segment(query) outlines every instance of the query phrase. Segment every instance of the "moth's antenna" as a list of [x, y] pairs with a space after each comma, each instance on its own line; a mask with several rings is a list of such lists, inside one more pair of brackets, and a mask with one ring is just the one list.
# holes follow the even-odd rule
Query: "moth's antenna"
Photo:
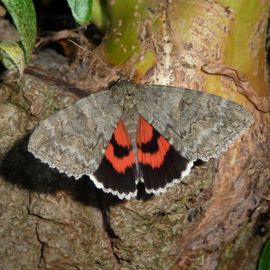
[[[90, 54], [91, 52], [91, 51], [83, 47], [73, 40], [69, 39], [67, 39], [68, 41], [76, 46]], [[96, 59], [100, 62], [104, 64], [106, 64], [99, 55], [95, 54], [95, 59]]]
[[83, 47], [76, 42], [68, 38], [67, 40], [76, 46], [85, 51], [88, 53], [89, 53], [91, 52], [87, 49]]

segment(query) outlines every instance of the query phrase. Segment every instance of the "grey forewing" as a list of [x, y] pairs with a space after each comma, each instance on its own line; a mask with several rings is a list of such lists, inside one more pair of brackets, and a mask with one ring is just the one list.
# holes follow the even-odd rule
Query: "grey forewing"
[[177, 151], [178, 151], [185, 157], [192, 160], [200, 159], [206, 161], [212, 157], [216, 157], [227, 148], [230, 143], [244, 130], [251, 124], [252, 118], [249, 112], [239, 105], [233, 102], [220, 97], [201, 92], [186, 89], [161, 86], [136, 86], [140, 94], [137, 95], [139, 112], [155, 129], [169, 140]]
[[29, 143], [28, 150], [33, 153], [35, 157], [48, 164], [52, 167], [56, 167], [60, 172], [64, 172], [69, 176], [73, 176], [77, 178], [85, 174], [91, 174], [97, 169], [104, 154], [104, 150], [110, 140], [115, 127], [121, 116], [122, 110], [121, 106], [113, 102], [111, 90], [107, 90], [89, 96], [80, 100], [73, 105], [53, 115], [41, 123], [31, 136]]

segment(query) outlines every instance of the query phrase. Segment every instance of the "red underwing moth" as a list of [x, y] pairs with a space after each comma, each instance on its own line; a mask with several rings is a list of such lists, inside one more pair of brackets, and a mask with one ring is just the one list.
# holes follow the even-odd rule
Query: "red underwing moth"
[[252, 118], [249, 112], [239, 105], [233, 102], [217, 96], [193, 90], [164, 86], [136, 85], [122, 82], [104, 91], [92, 94], [69, 107], [54, 114], [40, 124], [31, 136], [28, 149], [37, 158], [69, 176], [73, 176], [77, 179], [85, 175], [89, 176], [96, 186], [106, 192], [116, 195], [121, 199], [129, 199], [137, 195], [137, 182], [143, 182], [147, 193], [159, 194], [175, 183], [179, 182], [189, 173], [194, 161], [199, 159], [205, 161], [219, 156], [252, 122]]

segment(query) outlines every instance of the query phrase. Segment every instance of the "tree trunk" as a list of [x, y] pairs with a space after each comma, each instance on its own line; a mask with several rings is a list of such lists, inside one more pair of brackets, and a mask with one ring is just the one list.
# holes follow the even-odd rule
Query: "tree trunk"
[[[270, 188], [269, 183], [270, 120], [268, 110], [268, 77], [266, 68], [265, 41], [270, 0], [231, 1], [181, 0], [164, 1], [146, 0], [138, 1], [110, 0], [108, 6], [110, 28], [103, 42], [80, 61], [80, 66], [76, 62], [69, 66], [67, 59], [51, 51], [40, 53], [30, 65], [24, 77], [17, 83], [9, 73], [0, 87], [0, 152], [1, 156], [0, 195], [1, 232], [0, 269], [149, 269], [256, 269], [260, 249], [268, 237]], [[28, 135], [40, 121], [56, 111], [73, 103], [85, 94], [80, 90], [97, 91], [120, 78], [129, 79], [137, 83], [168, 85], [199, 90], [221, 96], [239, 103], [251, 112], [255, 122], [219, 159], [213, 159], [206, 163], [197, 163], [185, 183], [174, 186], [165, 194], [127, 201], [121, 201], [102, 193], [86, 178], [75, 181], [42, 164], [27, 152]], [[56, 86], [31, 76], [43, 69], [43, 77], [68, 80], [66, 85]]]

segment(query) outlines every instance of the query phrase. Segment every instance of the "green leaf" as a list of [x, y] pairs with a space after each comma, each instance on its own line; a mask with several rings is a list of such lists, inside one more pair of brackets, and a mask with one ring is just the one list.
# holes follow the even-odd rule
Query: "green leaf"
[[91, 20], [100, 31], [105, 32], [107, 28], [108, 22], [108, 17], [106, 13], [106, 8], [105, 4], [103, 0], [93, 0], [92, 11], [92, 16]]
[[262, 253], [260, 257], [259, 262], [258, 270], [270, 270], [270, 240], [268, 240], [263, 249]]
[[67, 0], [68, 4], [71, 9], [73, 17], [75, 18], [76, 22], [82, 25], [90, 22], [92, 11], [92, 4], [93, 0]]
[[34, 49], [36, 34], [36, 16], [32, 0], [2, 0], [10, 15], [11, 15], [20, 35], [21, 40], [21, 44], [23, 48], [26, 62], [30, 59], [31, 54], [33, 47]]
[[21, 47], [17, 43], [13, 42], [1, 42], [0, 45], [0, 60], [2, 61], [6, 68], [11, 69], [16, 67], [20, 75], [22, 75], [25, 65], [24, 53]]

